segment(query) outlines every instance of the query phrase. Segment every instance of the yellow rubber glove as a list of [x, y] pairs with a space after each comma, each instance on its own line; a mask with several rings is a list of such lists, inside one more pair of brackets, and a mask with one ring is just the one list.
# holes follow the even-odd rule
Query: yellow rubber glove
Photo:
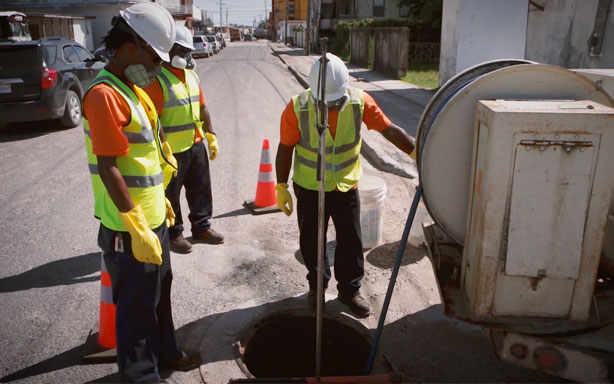
[[415, 160], [415, 151], [416, 153], [415, 148], [410, 154], [409, 156], [413, 159]]
[[160, 159], [160, 164], [162, 169], [164, 181], [164, 188], [166, 189], [172, 178], [172, 177], [176, 176], [178, 166], [176, 158], [173, 155], [172, 150], [167, 140], [161, 144], [162, 148], [163, 158]]
[[171, 204], [167, 197], [166, 199], [165, 197], [166, 207], [166, 223], [169, 228], [175, 225], [175, 220], [176, 216], [173, 209]]
[[127, 229], [131, 236], [132, 253], [138, 261], [146, 263], [162, 264], [162, 249], [159, 239], [156, 235], [149, 227], [143, 211], [141, 207], [138, 205], [128, 212], [120, 212], [120, 218], [122, 222]]
[[217, 140], [216, 135], [208, 132], [206, 132], [205, 135], [208, 142], [209, 153], [210, 155], [210, 160], [215, 160], [219, 151], [218, 143]]
[[277, 206], [288, 216], [292, 215], [293, 209], [293, 201], [291, 195], [288, 191], [288, 184], [284, 183], [278, 183], [275, 188], [277, 192]]

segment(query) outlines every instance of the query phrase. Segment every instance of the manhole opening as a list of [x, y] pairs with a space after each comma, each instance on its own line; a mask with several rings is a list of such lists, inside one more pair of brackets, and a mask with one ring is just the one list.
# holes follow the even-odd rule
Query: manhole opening
[[[265, 320], [255, 327], [254, 334], [246, 341], [243, 360], [248, 371], [257, 378], [311, 377], [315, 376], [315, 348], [316, 320], [314, 316], [301, 316], [277, 315]], [[322, 327], [322, 347], [321, 376], [336, 376], [363, 375], [369, 356], [371, 344], [367, 337], [352, 327], [333, 319], [323, 318]]]

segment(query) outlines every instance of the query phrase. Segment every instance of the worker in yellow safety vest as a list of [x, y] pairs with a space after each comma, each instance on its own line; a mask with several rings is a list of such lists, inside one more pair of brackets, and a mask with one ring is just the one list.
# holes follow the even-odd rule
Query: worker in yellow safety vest
[[[169, 229], [169, 233], [171, 250], [178, 253], [190, 253], [193, 245], [183, 236], [183, 223], [180, 205], [180, 191], [185, 185], [187, 202], [190, 210], [189, 217], [193, 239], [211, 244], [220, 244], [224, 242], [224, 236], [210, 227], [213, 207], [209, 161], [215, 159], [219, 150], [216, 134], [213, 130], [210, 115], [205, 103], [199, 77], [194, 70], [186, 68], [191, 60], [191, 53], [194, 49], [192, 34], [188, 28], [180, 26], [177, 30], [175, 43], [170, 52], [170, 61], [163, 64], [161, 73], [153, 83], [145, 89], [154, 103], [159, 114], [167, 139], [178, 162], [178, 172], [166, 189], [166, 194], [176, 214], [175, 225]], [[203, 140], [207, 140], [209, 152], [208, 159]]]
[[[339, 300], [347, 305], [356, 316], [367, 317], [370, 313], [370, 304], [359, 292], [364, 274], [364, 259], [362, 247], [360, 219], [360, 203], [357, 185], [363, 173], [359, 156], [361, 149], [361, 123], [365, 123], [368, 129], [378, 131], [388, 140], [405, 153], [410, 154], [414, 151], [414, 139], [401, 128], [390, 121], [381, 110], [372, 97], [362, 90], [348, 86], [349, 74], [345, 64], [335, 55], [328, 53], [327, 58], [325, 95], [324, 99], [329, 109], [329, 128], [326, 132], [325, 167], [325, 233], [331, 216], [336, 230], [336, 243], [334, 267]], [[277, 194], [277, 205], [289, 216], [293, 210], [292, 198], [288, 190], [288, 181], [294, 153], [293, 187], [297, 202], [297, 212], [300, 235], [300, 249], [308, 271], [307, 278], [309, 285], [308, 304], [314, 310], [317, 302], [317, 271], [318, 196], [319, 182], [316, 177], [319, 146], [319, 135], [316, 125], [316, 102], [320, 96], [317, 92], [319, 80], [320, 60], [316, 60], [311, 69], [309, 80], [310, 88], [293, 97], [282, 114], [281, 121], [281, 136], [276, 158]], [[332, 275], [326, 256], [323, 273], [325, 290]]]
[[172, 222], [174, 214], [164, 194], [164, 181], [169, 181], [176, 167], [176, 162], [168, 145], [161, 136], [160, 125], [153, 104], [142, 88], [151, 82], [159, 70], [161, 61], [167, 59], [175, 37], [174, 19], [166, 9], [155, 3], [138, 3], [122, 11], [113, 20], [113, 26], [104, 39], [105, 46], [113, 53], [104, 69], [98, 74], [84, 97], [83, 116], [87, 156], [94, 196], [94, 214], [100, 221], [98, 240], [110, 275], [113, 295], [112, 299], [117, 308], [116, 323], [117, 358], [121, 380], [128, 382], [159, 382], [161, 369], [190, 369], [198, 366], [200, 358], [177, 348], [170, 300], [172, 276], [170, 260], [167, 221]]

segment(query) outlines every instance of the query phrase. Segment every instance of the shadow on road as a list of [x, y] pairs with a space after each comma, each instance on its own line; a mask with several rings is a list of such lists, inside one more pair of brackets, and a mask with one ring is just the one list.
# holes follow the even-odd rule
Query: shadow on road
[[236, 210], [217, 215], [212, 218], [219, 218], [232, 217], [246, 215], [251, 215], [251, 212], [246, 208], [241, 208]]
[[1, 383], [25, 379], [31, 377], [67, 368], [81, 364], [81, 360], [85, 351], [84, 345], [79, 346], [32, 365], [0, 378]]
[[37, 288], [41, 288], [82, 283], [96, 281], [100, 279], [99, 275], [93, 276], [87, 276], [100, 271], [101, 264], [100, 257], [100, 252], [96, 252], [54, 261], [42, 265], [17, 275], [7, 277], [0, 279], [0, 292], [13, 292]]
[[[444, 315], [442, 304], [437, 304], [401, 318], [385, 326], [382, 335], [379, 352], [384, 354], [395, 370], [402, 372], [410, 382], [441, 383], [450, 383], [473, 382], [477, 383], [496, 382], [551, 382], [560, 381], [554, 377], [506, 364], [497, 359], [490, 344], [479, 328], [463, 324], [450, 319]], [[211, 332], [215, 333], [238, 319], [250, 319], [254, 321], [264, 314], [270, 314], [267, 308], [279, 310], [306, 299], [302, 296], [295, 298], [289, 297], [254, 306], [212, 314], [187, 324], [175, 331], [180, 348], [198, 352], [201, 346], [205, 346], [204, 337]], [[81, 360], [86, 351], [82, 345], [0, 378], [0, 382], [8, 382], [24, 379], [74, 366], [81, 365]], [[234, 363], [236, 355], [230, 343], [228, 348], [211, 348], [204, 356], [201, 352], [202, 364], [224, 361]], [[335, 299], [327, 302], [326, 311], [328, 316], [347, 311], [346, 307]], [[118, 374], [112, 374], [90, 381], [92, 383], [117, 382]], [[368, 332], [373, 336], [376, 330], [372, 329]], [[223, 319], [229, 322], [219, 323]], [[162, 372], [162, 376], [169, 377]]]
[[[374, 248], [367, 254], [366, 259], [370, 264], [381, 269], [392, 269], [399, 249], [400, 241], [389, 243], [387, 243]], [[414, 247], [407, 245], [405, 249], [401, 263], [402, 266], [404, 266], [418, 262], [426, 255], [423, 249]]]
[[10, 142], [30, 139], [66, 129], [58, 120], [45, 120], [43, 121], [12, 123], [4, 126], [0, 126], [0, 142]]
[[[329, 261], [329, 264], [332, 268], [334, 265], [335, 255], [334, 255], [336, 247], [336, 240], [331, 240], [333, 241], [327, 241], [326, 246], [326, 253], [325, 257], [327, 257]], [[300, 264], [305, 265], [304, 259], [303, 257], [300, 249], [295, 250], [295, 258]]]

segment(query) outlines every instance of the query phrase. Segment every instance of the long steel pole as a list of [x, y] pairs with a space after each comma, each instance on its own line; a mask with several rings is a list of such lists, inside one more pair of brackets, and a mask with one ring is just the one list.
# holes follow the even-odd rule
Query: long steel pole
[[325, 133], [328, 128], [328, 109], [325, 99], [327, 59], [327, 39], [321, 39], [321, 45], [322, 55], [320, 63], [318, 87], [317, 91], [318, 97], [316, 112], [317, 128], [319, 135], [318, 164], [317, 180], [319, 181], [318, 204], [317, 269], [317, 287], [316, 326], [316, 382], [320, 383], [321, 371], [322, 328], [322, 320], [324, 300], [323, 271], [324, 266], [325, 248], [324, 238], [325, 236], [325, 168], [326, 164], [325, 153]]
[[381, 312], [375, 337], [365, 370], [365, 374], [369, 374], [371, 371], [374, 363], [382, 333], [388, 309], [394, 289], [398, 273], [400, 268], [410, 231], [412, 225], [417, 211], [418, 205], [423, 193], [423, 188], [421, 183], [419, 186], [415, 194], [405, 226], [395, 260], [384, 302]]

